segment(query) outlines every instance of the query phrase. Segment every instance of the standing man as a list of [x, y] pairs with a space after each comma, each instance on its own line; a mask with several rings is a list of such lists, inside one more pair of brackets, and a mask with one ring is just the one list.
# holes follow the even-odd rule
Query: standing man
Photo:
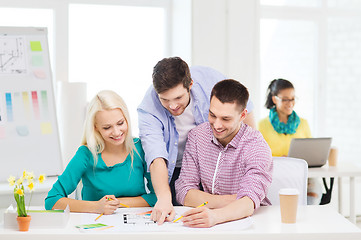
[[[152, 181], [158, 200], [152, 212], [151, 219], [161, 224], [166, 220], [171, 221], [175, 215], [173, 205], [177, 205], [175, 195], [174, 182], [178, 178], [182, 164], [183, 153], [188, 133], [193, 128], [202, 123], [207, 121], [209, 106], [209, 99], [212, 88], [217, 82], [226, 78], [224, 75], [213, 69], [206, 67], [193, 67], [189, 69], [188, 64], [178, 57], [172, 57], [163, 59], [157, 63], [153, 70], [153, 86], [149, 88], [142, 102], [138, 108], [139, 130], [142, 143], [145, 153], [145, 158], [148, 165]], [[253, 113], [247, 115], [245, 122], [255, 128], [255, 123]], [[253, 110], [250, 102], [247, 107], [249, 111]]]
[[[184, 213], [183, 224], [190, 227], [210, 227], [217, 224], [243, 218], [252, 215], [255, 209], [261, 205], [269, 205], [270, 201], [266, 197], [267, 189], [271, 183], [273, 166], [271, 150], [259, 131], [255, 130], [243, 123], [247, 113], [246, 104], [248, 100], [248, 91], [242, 84], [235, 80], [227, 79], [216, 84], [211, 92], [209, 113], [208, 118], [209, 122], [203, 123], [190, 131], [184, 153], [181, 173], [175, 185], [178, 201], [184, 205], [194, 207], [208, 200], [207, 206], [192, 209]], [[199, 189], [200, 183], [204, 191]]]

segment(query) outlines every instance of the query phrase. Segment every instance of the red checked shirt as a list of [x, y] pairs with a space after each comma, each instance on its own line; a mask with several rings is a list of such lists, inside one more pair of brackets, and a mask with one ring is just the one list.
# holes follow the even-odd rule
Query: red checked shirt
[[253, 200], [256, 209], [261, 205], [270, 205], [270, 201], [266, 198], [267, 190], [271, 183], [272, 177], [273, 164], [271, 151], [268, 145], [259, 131], [253, 129], [244, 123], [238, 132], [228, 145], [223, 147], [214, 136], [210, 125], [208, 122], [200, 125], [190, 131], [188, 137], [183, 157], [181, 172], [179, 177], [175, 184], [177, 200], [179, 203], [184, 204], [184, 199], [187, 193], [191, 189], [199, 189], [199, 183], [201, 183], [205, 192], [218, 195], [230, 195], [237, 194], [237, 200], [246, 196]]

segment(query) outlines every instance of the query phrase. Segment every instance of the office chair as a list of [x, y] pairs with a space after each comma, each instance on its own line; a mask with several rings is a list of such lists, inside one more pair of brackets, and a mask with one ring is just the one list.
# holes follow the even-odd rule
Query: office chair
[[307, 205], [307, 187], [308, 169], [308, 165], [306, 161], [302, 159], [286, 157], [273, 157], [273, 177], [272, 182], [268, 190], [267, 196], [270, 201], [272, 205], [279, 205], [279, 190], [282, 188], [295, 188], [299, 190], [300, 196], [299, 194], [298, 205]]

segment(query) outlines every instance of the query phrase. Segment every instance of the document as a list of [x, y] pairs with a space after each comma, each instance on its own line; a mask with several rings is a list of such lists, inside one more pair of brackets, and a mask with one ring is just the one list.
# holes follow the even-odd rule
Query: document
[[[104, 215], [95, 221], [99, 214], [82, 214], [82, 219], [80, 224], [84, 225], [89, 224], [102, 224], [108, 226], [113, 226], [110, 228], [97, 229], [97, 231], [102, 230], [102, 232], [131, 232], [135, 231], [142, 232], [173, 232], [196, 231], [234, 231], [241, 231], [250, 228], [253, 224], [252, 218], [248, 217], [240, 220], [225, 223], [214, 226], [210, 228], [203, 229], [197, 228], [191, 228], [184, 226], [181, 220], [175, 222], [165, 222], [164, 224], [160, 225], [150, 219], [150, 216], [152, 208], [148, 207], [149, 208], [119, 208], [113, 215]], [[185, 212], [192, 208], [186, 207], [175, 207], [176, 215], [174, 219], [176, 219], [181, 216]]]

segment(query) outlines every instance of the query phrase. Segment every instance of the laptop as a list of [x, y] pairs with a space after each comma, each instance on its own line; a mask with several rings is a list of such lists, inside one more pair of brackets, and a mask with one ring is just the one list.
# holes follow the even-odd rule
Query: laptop
[[327, 163], [328, 156], [331, 145], [332, 138], [328, 137], [326, 138], [292, 138], [290, 146], [288, 156], [290, 157], [303, 159], [307, 162], [309, 167], [320, 167]]

